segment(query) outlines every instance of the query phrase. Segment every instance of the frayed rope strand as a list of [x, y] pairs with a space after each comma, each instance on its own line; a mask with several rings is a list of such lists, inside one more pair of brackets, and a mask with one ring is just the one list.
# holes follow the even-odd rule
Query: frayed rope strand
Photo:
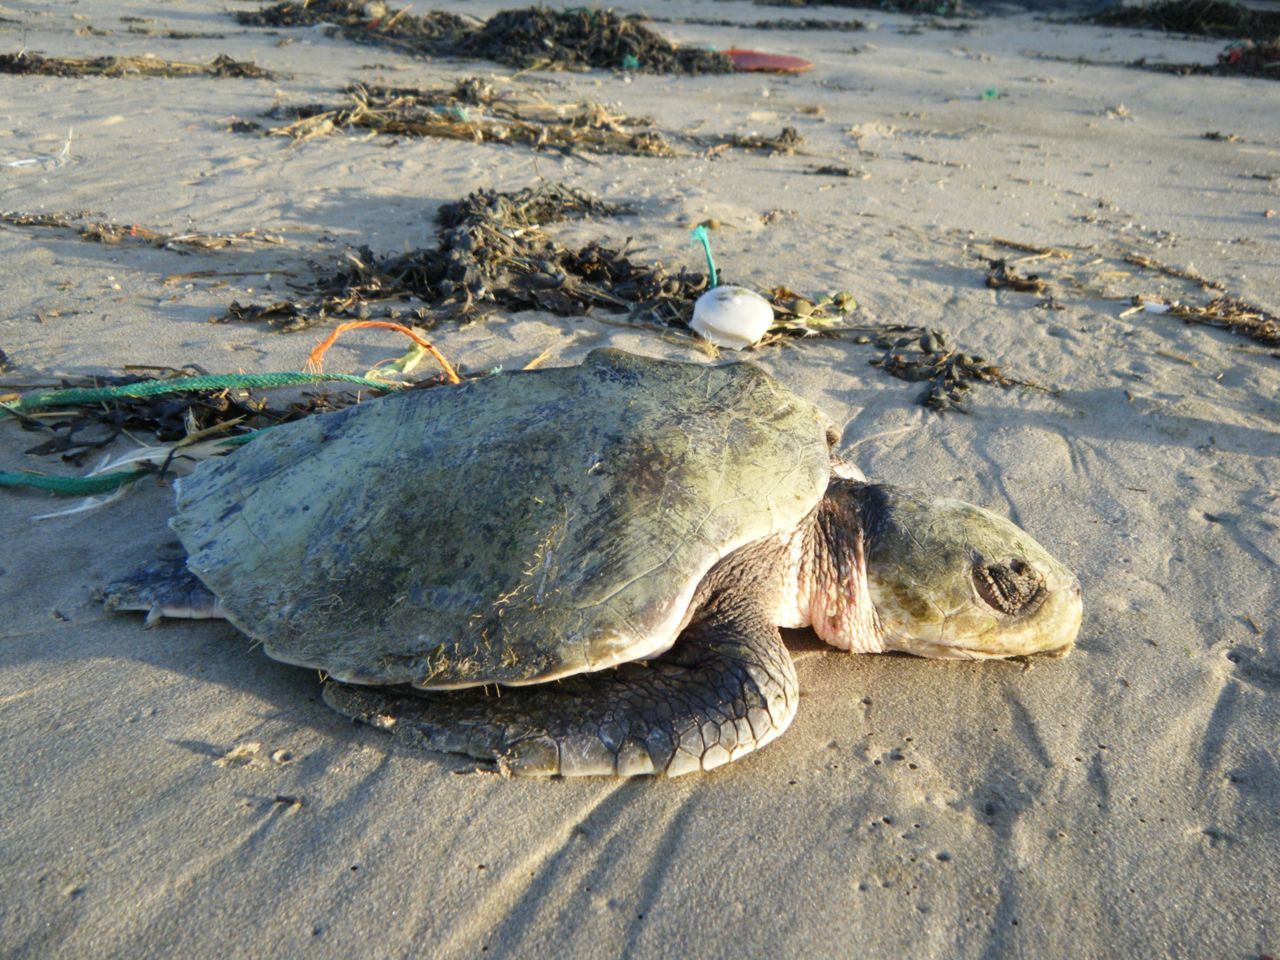
[[407, 336], [434, 358], [441, 367], [450, 383], [457, 384], [462, 382], [456, 371], [444, 356], [430, 343], [413, 330], [401, 324], [389, 321], [354, 321], [341, 324], [335, 328], [323, 342], [313, 349], [309, 356], [307, 365], [309, 369], [320, 370], [322, 366], [322, 359], [326, 351], [333, 345], [342, 334], [350, 330], [365, 328], [381, 328], [394, 330]]
[[149, 470], [128, 470], [83, 477], [62, 477], [26, 471], [12, 472], [0, 470], [0, 487], [26, 487], [61, 495], [84, 496], [110, 492], [154, 472]]

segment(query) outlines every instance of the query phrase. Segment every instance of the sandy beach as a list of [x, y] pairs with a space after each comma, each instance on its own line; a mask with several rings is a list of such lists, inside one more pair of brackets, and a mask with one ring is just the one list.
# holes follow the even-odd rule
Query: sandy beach
[[[1280, 952], [1280, 348], [1141, 308], [1131, 298], [1200, 305], [1222, 296], [1280, 313], [1280, 83], [1130, 69], [1128, 61], [1213, 63], [1225, 42], [1047, 21], [1026, 13], [943, 22], [872, 11], [666, 0], [619, 8], [672, 19], [858, 18], [867, 29], [784, 31], [661, 21], [652, 28], [681, 44], [762, 49], [813, 60], [809, 73], [687, 76], [514, 70], [491, 62], [420, 58], [312, 28], [270, 30], [236, 23], [242, 0], [0, 0], [0, 52], [69, 57], [147, 54], [202, 65], [222, 53], [276, 72], [276, 79], [0, 76], [0, 211], [66, 214], [171, 233], [259, 231], [281, 241], [197, 252], [85, 241], [72, 230], [0, 224], [0, 382], [45, 383], [142, 364], [230, 373], [299, 370], [333, 322], [285, 335], [261, 323], [209, 323], [230, 304], [279, 300], [353, 246], [391, 253], [435, 244], [437, 210], [479, 188], [512, 191], [554, 180], [636, 208], [633, 215], [548, 226], [564, 244], [604, 239], [642, 260], [702, 269], [688, 230], [708, 219], [720, 270], [739, 283], [856, 297], [852, 323], [927, 326], [1038, 388], [975, 385], [965, 414], [920, 407], [922, 389], [870, 364], [885, 351], [849, 340], [791, 338], [744, 353], [842, 425], [841, 450], [873, 478], [968, 500], [1009, 515], [1079, 574], [1086, 615], [1075, 653], [1065, 660], [967, 663], [839, 654], [800, 630], [788, 636], [803, 690], [798, 718], [778, 743], [717, 771], [674, 779], [510, 781], [442, 755], [412, 752], [326, 708], [315, 672], [272, 662], [225, 622], [168, 622], [151, 631], [94, 603], [93, 589], [171, 545], [172, 486], [149, 480], [104, 509], [34, 522], [75, 500], [0, 490], [0, 955], [8, 957], [882, 957], [1263, 958]], [[301, 141], [231, 132], [276, 105], [334, 101], [350, 82], [436, 86], [474, 75], [553, 103], [595, 101], [677, 137], [799, 131], [797, 153], [685, 150], [676, 158], [578, 153], [350, 131]], [[599, 346], [712, 363], [690, 338], [598, 310], [586, 318], [495, 309], [430, 331], [431, 342], [464, 371], [575, 363]], [[404, 346], [388, 331], [358, 330], [329, 350], [326, 369], [359, 375]], [[43, 438], [0, 421], [0, 470], [79, 471], [25, 451]], [[988, 287], [989, 259], [1016, 263], [1049, 284], [1044, 294]], [[515, 5], [484, 0], [437, 6], [478, 17]], [[846, 166], [854, 176], [814, 175], [820, 165]]]

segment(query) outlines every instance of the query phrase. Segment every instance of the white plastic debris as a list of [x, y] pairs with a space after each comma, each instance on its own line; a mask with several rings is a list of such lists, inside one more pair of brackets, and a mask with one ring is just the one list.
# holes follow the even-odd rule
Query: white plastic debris
[[693, 316], [690, 325], [694, 331], [719, 346], [737, 349], [743, 349], [759, 341], [773, 323], [774, 313], [770, 303], [754, 291], [738, 286], [723, 285], [715, 287], [699, 297], [695, 304]]

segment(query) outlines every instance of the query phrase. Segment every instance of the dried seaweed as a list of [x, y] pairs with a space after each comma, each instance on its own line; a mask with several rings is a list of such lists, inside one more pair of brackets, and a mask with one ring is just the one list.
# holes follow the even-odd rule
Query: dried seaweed
[[1204, 289], [1225, 290], [1225, 286], [1220, 282], [1207, 278], [1193, 270], [1171, 266], [1142, 255], [1130, 252], [1124, 255], [1123, 259], [1127, 263], [1155, 271], [1166, 276], [1182, 279], [1198, 284]]
[[285, 330], [303, 329], [335, 314], [365, 319], [372, 303], [416, 300], [435, 310], [446, 308], [459, 318], [469, 317], [485, 304], [516, 310], [538, 308], [562, 315], [583, 315], [597, 308], [619, 311], [644, 311], [662, 322], [682, 322], [697, 294], [706, 289], [706, 276], [681, 270], [669, 274], [660, 263], [636, 264], [623, 251], [595, 241], [575, 250], [556, 243], [540, 228], [576, 216], [612, 217], [631, 212], [627, 207], [605, 202], [578, 190], [552, 183], [508, 194], [483, 189], [440, 209], [437, 246], [383, 256], [366, 247], [348, 251], [341, 265], [333, 272], [319, 278], [302, 299], [261, 306], [236, 304], [219, 320], [265, 320]]
[[701, 17], [647, 17], [648, 22], [671, 23], [691, 25], [725, 27], [766, 31], [806, 31], [855, 32], [865, 30], [867, 26], [862, 21], [804, 18], [758, 20], [753, 22]]
[[254, 78], [277, 79], [277, 75], [250, 62], [237, 61], [221, 54], [208, 64], [197, 64], [163, 60], [152, 56], [123, 57], [115, 56], [88, 58], [45, 57], [26, 51], [15, 54], [0, 54], [0, 73], [68, 77], [178, 77], [201, 76], [223, 78]]
[[1139, 297], [1135, 298], [1136, 310], [1175, 317], [1191, 325], [1204, 325], [1226, 330], [1234, 334], [1246, 337], [1267, 347], [1280, 347], [1280, 317], [1245, 301], [1227, 296], [1220, 296], [1203, 306], [1182, 303], [1177, 301], [1167, 302]]
[[572, 113], [564, 108], [521, 101], [510, 95], [500, 97], [491, 83], [471, 77], [451, 87], [430, 89], [355, 85], [346, 89], [347, 103], [334, 105], [278, 106], [267, 116], [292, 119], [288, 124], [269, 130], [269, 134], [302, 140], [352, 128], [393, 136], [427, 137], [526, 145], [534, 148], [593, 153], [672, 157], [675, 151], [648, 118], [635, 118], [612, 113], [597, 103], [574, 104]]
[[330, 23], [345, 37], [361, 42], [383, 44], [411, 53], [430, 55], [442, 53], [453, 40], [474, 28], [472, 22], [454, 14], [438, 11], [417, 15], [408, 12], [408, 7], [394, 11], [378, 0], [285, 0], [255, 12], [241, 11], [234, 15], [237, 22], [245, 25], [275, 27], [303, 27]]
[[881, 356], [872, 360], [871, 364], [900, 379], [916, 382], [928, 381], [928, 387], [917, 399], [918, 404], [939, 412], [954, 410], [963, 413], [971, 412], [965, 407], [967, 395], [975, 383], [988, 383], [1006, 388], [1018, 386], [1045, 392], [1053, 392], [1042, 384], [1006, 375], [999, 365], [990, 363], [983, 357], [961, 352], [948, 344], [947, 337], [942, 331], [915, 327], [895, 327], [888, 330], [907, 334], [891, 340], [882, 335], [876, 345], [886, 350]]
[[479, 23], [436, 10], [419, 16], [408, 12], [408, 8], [393, 10], [378, 0], [291, 0], [258, 11], [236, 13], [238, 22], [260, 26], [290, 27], [329, 23], [345, 37], [362, 42], [382, 44], [412, 54], [427, 56], [482, 57], [520, 68], [539, 67], [557, 69], [612, 68], [654, 73], [727, 73], [733, 71], [731, 60], [719, 53], [692, 47], [680, 48], [645, 27], [640, 19], [620, 16], [609, 10], [578, 8], [560, 11], [537, 7], [500, 12], [488, 20]]
[[163, 233], [135, 224], [124, 225], [93, 221], [76, 223], [89, 215], [84, 212], [65, 214], [39, 214], [8, 211], [0, 213], [0, 222], [14, 226], [73, 230], [82, 239], [106, 244], [135, 243], [161, 248], [183, 251], [220, 249], [235, 246], [279, 244], [283, 242], [281, 238], [252, 230], [229, 234], [190, 231], [178, 234]]
[[1240, 4], [1223, 0], [1165, 0], [1143, 6], [1119, 5], [1082, 17], [1081, 21], [1110, 26], [1156, 29], [1171, 32], [1217, 37], [1246, 38], [1261, 41], [1270, 41], [1280, 36], [1280, 13], [1249, 9]]
[[948, 17], [971, 15], [963, 7], [961, 0], [754, 0], [758, 5], [797, 8], [815, 6], [828, 6], [844, 8], [875, 10], [883, 12]]
[[870, 175], [864, 170], [855, 170], [845, 165], [827, 164], [828, 165], [812, 166], [805, 172], [810, 175], [866, 179]]
[[1215, 76], [1244, 76], [1275, 80], [1280, 78], [1280, 40], [1264, 41], [1243, 40], [1232, 44], [1219, 54], [1216, 62], [1212, 64], [1190, 63], [1151, 63], [1142, 58], [1127, 65], [1136, 68], [1184, 76], [1208, 75]]
[[803, 139], [795, 127], [788, 126], [783, 128], [778, 135], [771, 137], [757, 134], [743, 135], [736, 134], [715, 136], [708, 141], [708, 154], [714, 156], [732, 148], [758, 151], [774, 155], [791, 155], [796, 153]]
[[987, 259], [988, 271], [985, 282], [989, 289], [1010, 289], [1020, 292], [1027, 292], [1044, 295], [1048, 290], [1048, 284], [1034, 273], [1026, 276], [1019, 275], [1015, 267], [1005, 259]]
[[720, 53], [694, 47], [677, 47], [644, 26], [641, 21], [616, 15], [613, 11], [583, 8], [555, 11], [540, 6], [497, 13], [478, 30], [462, 39], [457, 48], [459, 54], [484, 57], [522, 68], [538, 65], [573, 68], [619, 68], [648, 73], [716, 74], [733, 72], [732, 60]]

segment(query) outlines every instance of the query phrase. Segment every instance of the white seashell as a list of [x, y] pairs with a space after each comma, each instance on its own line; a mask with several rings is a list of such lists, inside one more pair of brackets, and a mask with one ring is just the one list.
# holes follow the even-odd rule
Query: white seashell
[[690, 325], [698, 334], [720, 346], [736, 349], [743, 349], [759, 341], [773, 323], [774, 313], [768, 301], [753, 291], [742, 287], [723, 285], [711, 289], [697, 299]]

